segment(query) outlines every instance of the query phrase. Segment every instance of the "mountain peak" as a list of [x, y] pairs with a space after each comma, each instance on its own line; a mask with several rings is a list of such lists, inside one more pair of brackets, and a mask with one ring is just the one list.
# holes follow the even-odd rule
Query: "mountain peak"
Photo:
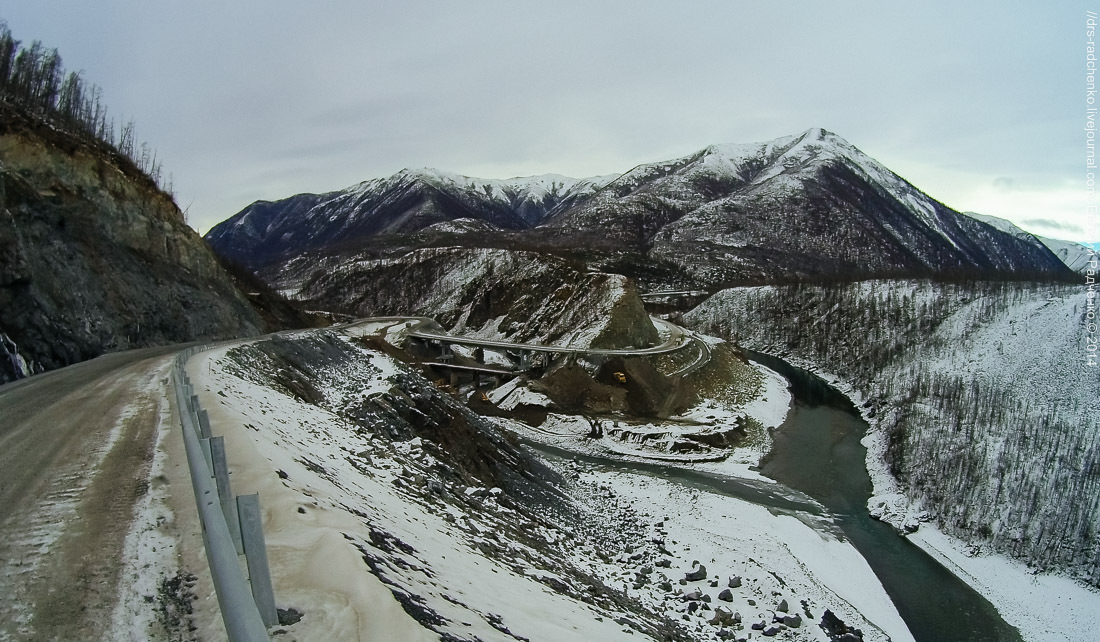
[[[290, 204], [237, 259], [257, 265], [337, 243], [343, 246], [376, 236], [409, 236], [429, 228], [429, 235], [469, 230], [472, 221], [483, 221], [507, 235], [530, 229], [531, 244], [557, 243], [570, 238], [586, 253], [591, 244], [640, 252], [674, 265], [700, 282], [719, 283], [734, 280], [763, 280], [793, 276], [964, 273], [1057, 273], [1063, 269], [1047, 250], [987, 229], [942, 205], [836, 134], [817, 126], [796, 134], [756, 143], [712, 145], [683, 157], [636, 166], [621, 176], [577, 179], [555, 174], [485, 180], [426, 168], [403, 170], [388, 179], [379, 179], [313, 203]], [[209, 234], [216, 248], [230, 243], [219, 236], [221, 225]]]

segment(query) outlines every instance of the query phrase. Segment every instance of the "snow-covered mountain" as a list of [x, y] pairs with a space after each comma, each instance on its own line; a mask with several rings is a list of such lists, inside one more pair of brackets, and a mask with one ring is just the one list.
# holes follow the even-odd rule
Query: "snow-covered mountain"
[[249, 265], [290, 258], [305, 251], [360, 244], [370, 237], [417, 232], [429, 227], [461, 219], [482, 221], [496, 228], [511, 230], [531, 228], [557, 209], [566, 208], [611, 180], [614, 176], [578, 179], [552, 174], [502, 180], [473, 178], [431, 169], [404, 170], [387, 178], [370, 180], [340, 191], [323, 194], [301, 194], [277, 202], [257, 201], [233, 217], [210, 230], [206, 238], [219, 253]]
[[1047, 252], [980, 225], [939, 203], [837, 135], [819, 128], [764, 143], [711, 146], [681, 159], [639, 166], [607, 185], [582, 204], [553, 216], [547, 224], [568, 229], [593, 229], [648, 248], [651, 256], [678, 264], [702, 282], [715, 283], [787, 277], [985, 272], [1058, 272], [1062, 270]]
[[1089, 247], [1079, 243], [1036, 235], [1025, 231], [1009, 221], [993, 216], [967, 211], [965, 214], [1024, 240], [1033, 239], [1047, 248], [1073, 271], [1082, 273], [1087, 269], [1095, 254]]
[[411, 245], [438, 244], [439, 233], [468, 234], [468, 220], [455, 230], [438, 224], [464, 218], [491, 224], [479, 234], [485, 246], [512, 247], [521, 243], [532, 249], [571, 253], [605, 269], [631, 254], [630, 266], [661, 264], [679, 272], [683, 280], [705, 285], [796, 278], [936, 275], [1065, 276], [1069, 272], [1046, 248], [1004, 232], [945, 207], [835, 134], [813, 129], [760, 144], [714, 145], [679, 159], [638, 166], [621, 175], [578, 180], [556, 175], [500, 180], [477, 179], [430, 170], [403, 171], [389, 178], [367, 181], [349, 189], [324, 195], [301, 195], [277, 202], [257, 202], [213, 229], [206, 237], [218, 252], [252, 267], [280, 263], [310, 250], [328, 253], [358, 250], [381, 237]]

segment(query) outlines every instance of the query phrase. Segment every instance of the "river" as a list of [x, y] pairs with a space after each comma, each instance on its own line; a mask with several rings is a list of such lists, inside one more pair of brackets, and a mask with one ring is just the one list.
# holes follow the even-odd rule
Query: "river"
[[811, 373], [772, 356], [745, 351], [752, 360], [778, 372], [788, 380], [794, 403], [784, 423], [775, 431], [773, 448], [762, 464], [762, 473], [779, 482], [781, 486], [657, 463], [647, 463], [579, 453], [523, 439], [524, 443], [550, 457], [573, 458], [605, 467], [662, 477], [692, 487], [703, 488], [783, 512], [820, 514], [823, 505], [880, 580], [917, 642], [1021, 642], [1019, 631], [1004, 621], [990, 602], [890, 526], [870, 517], [865, 506], [873, 488], [866, 467], [866, 448], [859, 442], [869, 428], [848, 397]]
[[866, 451], [860, 442], [868, 427], [848, 398], [811, 373], [768, 355], [748, 353], [751, 359], [787, 377], [795, 404], [775, 434], [773, 450], [763, 462], [762, 474], [814, 498], [837, 516], [840, 529], [869, 563], [918, 642], [976, 641], [1009, 642], [1022, 639], [1018, 631], [1002, 619], [992, 604], [921, 549], [896, 533], [890, 526], [871, 518], [865, 506], [873, 488], [866, 468]]

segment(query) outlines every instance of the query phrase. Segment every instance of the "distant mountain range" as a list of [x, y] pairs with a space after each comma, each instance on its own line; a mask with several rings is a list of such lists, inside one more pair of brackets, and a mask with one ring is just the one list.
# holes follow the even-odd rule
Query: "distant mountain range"
[[1033, 234], [1025, 231], [1009, 221], [996, 217], [973, 212], [964, 212], [969, 216], [986, 223], [1000, 230], [1026, 240], [1033, 239], [1050, 250], [1073, 271], [1082, 273], [1089, 268], [1089, 264], [1095, 254], [1090, 248], [1082, 244]]
[[711, 146], [682, 158], [638, 166], [623, 174], [581, 179], [553, 175], [497, 180], [471, 178], [428, 169], [402, 171], [388, 178], [371, 180], [338, 192], [299, 195], [274, 202], [258, 201], [212, 229], [206, 238], [217, 252], [250, 267], [271, 269], [305, 253], [360, 253], [369, 248], [413, 248], [427, 245], [512, 246], [563, 253], [606, 269], [606, 265], [660, 265], [683, 281], [702, 285], [810, 278], [863, 278], [875, 276], [1066, 276], [1070, 272], [1047, 248], [945, 207], [835, 134], [820, 129], [763, 143]]

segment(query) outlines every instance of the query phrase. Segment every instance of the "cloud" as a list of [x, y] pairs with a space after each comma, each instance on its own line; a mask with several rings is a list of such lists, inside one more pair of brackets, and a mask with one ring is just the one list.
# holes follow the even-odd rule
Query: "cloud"
[[1051, 230], [1051, 231], [1075, 235], [1080, 235], [1084, 233], [1084, 229], [1082, 226], [1068, 222], [1045, 218], [1033, 218], [1031, 219], [1024, 219], [1019, 222], [1029, 227]]
[[302, 191], [326, 191], [419, 165], [494, 177], [550, 172], [579, 176], [625, 171], [635, 164], [670, 159], [712, 144], [764, 141], [820, 125], [836, 132], [934, 196], [975, 211], [1057, 221], [1074, 217], [1081, 186], [1063, 190], [1057, 186], [1080, 179], [1079, 103], [1076, 71], [1078, 10], [1069, 3], [1035, 3], [1004, 11], [992, 0], [953, 5], [941, 0], [890, 8], [868, 1], [853, 5], [705, 2], [703, 6], [610, 1], [601, 3], [393, 3], [194, 0], [178, 7], [133, 0], [109, 0], [104, 3], [76, 3], [60, 12], [52, 2], [13, 2], [3, 11], [17, 37], [59, 48], [69, 68], [87, 70], [87, 79], [102, 86], [112, 114], [136, 121], [139, 135], [155, 147], [175, 179], [181, 204], [193, 203], [192, 218], [202, 228], [224, 219], [254, 198], [277, 199]]

